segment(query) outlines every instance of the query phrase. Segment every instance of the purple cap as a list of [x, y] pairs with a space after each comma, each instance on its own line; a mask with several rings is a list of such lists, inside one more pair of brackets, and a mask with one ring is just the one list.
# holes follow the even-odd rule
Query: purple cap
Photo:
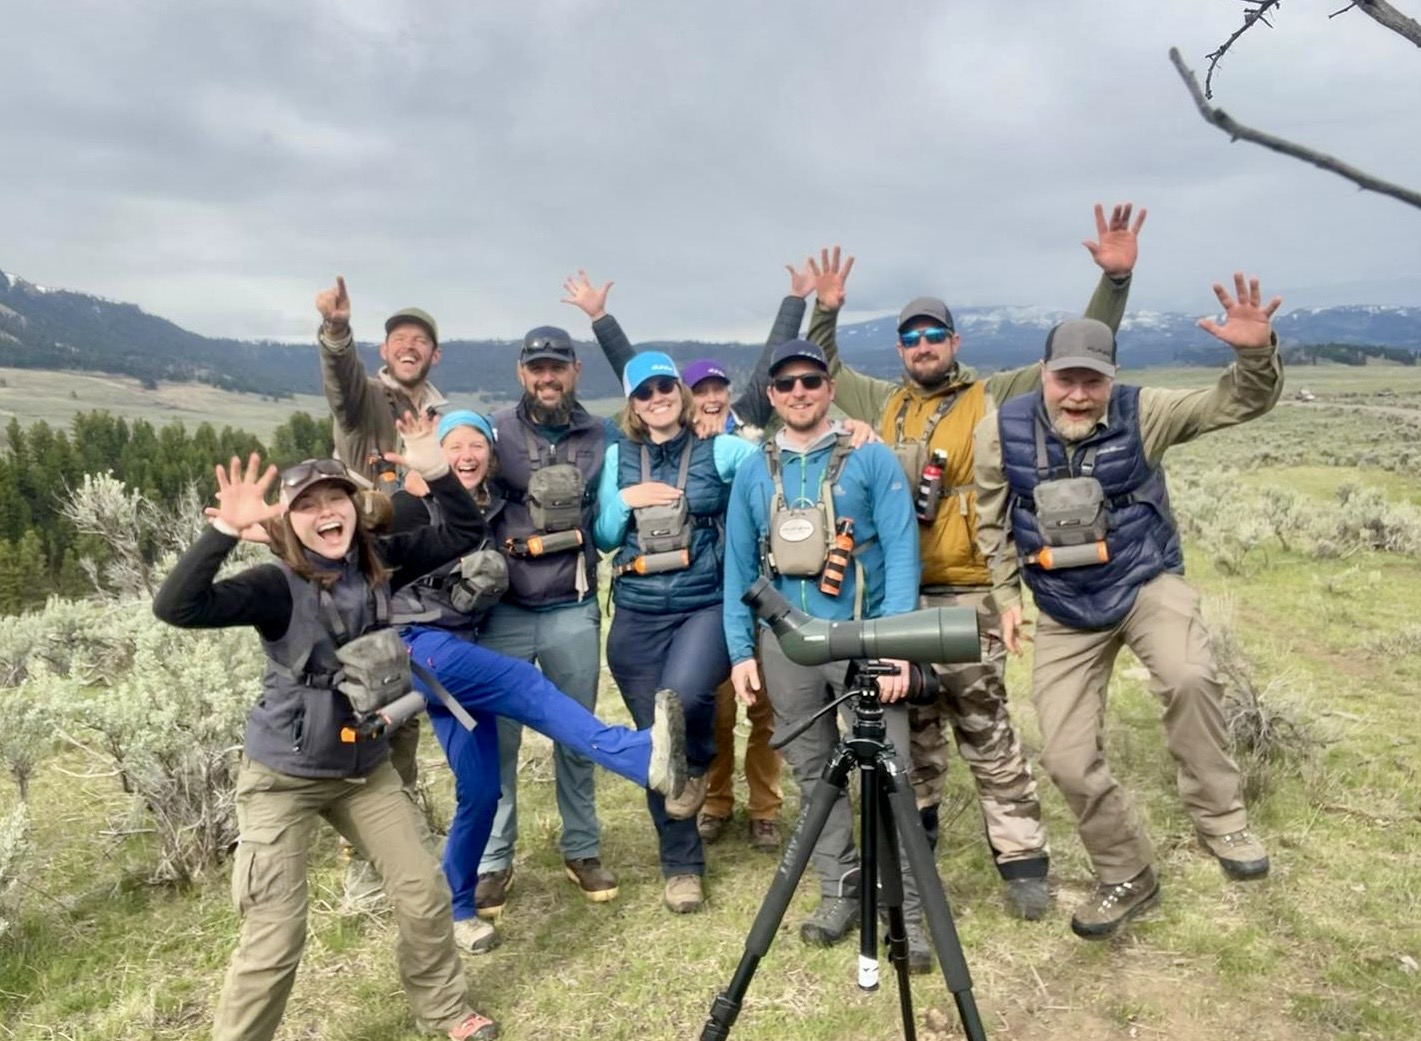
[[686, 365], [682, 372], [681, 377], [686, 386], [693, 388], [704, 379], [719, 379], [730, 385], [732, 381], [720, 363], [712, 359], [698, 359]]

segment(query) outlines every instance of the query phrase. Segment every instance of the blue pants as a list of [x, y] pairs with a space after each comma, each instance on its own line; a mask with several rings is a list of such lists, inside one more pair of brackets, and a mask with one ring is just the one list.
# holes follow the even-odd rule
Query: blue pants
[[417, 626], [401, 631], [413, 658], [431, 671], [454, 698], [476, 719], [476, 729], [468, 732], [418, 679], [415, 686], [428, 698], [431, 722], [455, 775], [456, 807], [446, 846], [444, 867], [453, 895], [454, 919], [472, 918], [479, 861], [492, 831], [499, 794], [499, 734], [494, 717], [509, 719], [532, 728], [573, 751], [645, 788], [647, 783], [651, 749], [650, 731], [607, 725], [562, 692], [530, 664], [488, 650], [444, 630]]
[[[714, 756], [715, 691], [731, 672], [724, 636], [720, 603], [697, 611], [672, 614], [650, 614], [617, 607], [607, 638], [608, 666], [638, 727], [649, 727], [654, 709], [654, 694], [667, 687], [680, 695], [686, 720], [686, 752], [689, 775], [703, 776]], [[666, 816], [664, 796], [648, 791], [648, 808], [658, 834], [663, 875], [704, 874], [704, 852], [694, 819], [676, 821]]]
[[[600, 613], [595, 595], [581, 601], [538, 612], [501, 602], [489, 612], [479, 636], [480, 646], [526, 662], [536, 661], [554, 686], [590, 712], [595, 711], [601, 658]], [[580, 859], [599, 856], [600, 826], [596, 813], [593, 761], [573, 748], [560, 742], [553, 751], [556, 800], [562, 823], [561, 848], [565, 860]], [[501, 870], [511, 866], [517, 833], [516, 786], [522, 726], [511, 717], [499, 720], [501, 796], [492, 832], [479, 871]]]

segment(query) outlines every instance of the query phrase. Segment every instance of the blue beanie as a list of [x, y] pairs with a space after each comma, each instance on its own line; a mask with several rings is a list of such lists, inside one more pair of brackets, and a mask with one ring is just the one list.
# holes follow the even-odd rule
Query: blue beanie
[[461, 426], [468, 426], [480, 432], [492, 445], [495, 439], [493, 429], [485, 417], [474, 411], [466, 409], [459, 409], [442, 414], [437, 429], [438, 440], [441, 444], [454, 429]]

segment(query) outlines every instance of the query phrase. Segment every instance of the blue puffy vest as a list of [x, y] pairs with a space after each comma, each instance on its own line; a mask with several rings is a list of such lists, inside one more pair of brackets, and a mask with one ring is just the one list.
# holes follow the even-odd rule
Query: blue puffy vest
[[[1062, 441], [1051, 428], [1041, 391], [1019, 396], [1001, 406], [998, 419], [1005, 475], [1010, 491], [1009, 509], [1012, 535], [1021, 564], [1023, 580], [1032, 591], [1039, 609], [1061, 624], [1088, 630], [1108, 629], [1119, 623], [1131, 609], [1140, 586], [1163, 572], [1183, 573], [1182, 551], [1170, 509], [1163, 468], [1149, 466], [1139, 427], [1139, 388], [1115, 384], [1108, 404], [1108, 424], [1082, 441], [1073, 443], [1069, 464]], [[1034, 490], [1042, 480], [1091, 476], [1100, 482], [1107, 502], [1109, 561], [1098, 565], [1048, 570], [1026, 561], [1045, 545], [1034, 511]]]
[[[684, 490], [689, 511], [688, 524], [692, 525], [689, 568], [649, 575], [625, 574], [614, 580], [613, 598], [618, 607], [646, 613], [690, 613], [722, 602], [723, 519], [730, 495], [730, 483], [720, 478], [714, 461], [714, 438], [700, 439], [688, 428], [666, 443], [656, 444], [635, 442], [625, 438], [618, 442], [618, 488], [625, 488], [643, 481], [641, 455], [644, 446], [649, 458], [649, 479], [675, 486], [678, 480], [683, 451], [690, 438], [691, 454]], [[613, 572], [634, 560], [641, 553], [633, 515], [622, 544], [613, 558]]]

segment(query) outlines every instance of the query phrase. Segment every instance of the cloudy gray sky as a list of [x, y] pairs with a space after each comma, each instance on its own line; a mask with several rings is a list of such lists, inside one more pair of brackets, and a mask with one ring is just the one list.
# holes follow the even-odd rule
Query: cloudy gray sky
[[[617, 282], [611, 305], [635, 338], [758, 336], [787, 284], [782, 265], [821, 243], [841, 241], [859, 257], [849, 290], [853, 313], [881, 313], [924, 291], [956, 304], [1082, 305], [1095, 275], [1085, 250], [1093, 202], [1130, 199], [1149, 208], [1133, 306], [1208, 311], [1208, 283], [1243, 265], [1298, 306], [1348, 302], [1421, 304], [1421, 211], [1358, 190], [1337, 177], [1226, 137], [1200, 119], [1165, 54], [1175, 44], [1202, 75], [1204, 56], [1240, 22], [1236, 0], [717, 1], [641, 0], [253, 0], [216, 4], [176, 0], [7, 2], [0, 79], [0, 268], [41, 283], [127, 300], [205, 334], [291, 338], [310, 335], [314, 293], [341, 271], [351, 287], [357, 331], [374, 338], [381, 315], [412, 302], [433, 310], [449, 337], [513, 336], [548, 320], [585, 332], [579, 314], [559, 303], [561, 279], [579, 266]], [[1273, 28], [1248, 33], [1216, 79], [1217, 101], [1239, 119], [1329, 152], [1392, 180], [1421, 188], [1421, 54], [1356, 11], [1328, 20], [1343, 0], [1289, 0]]]

